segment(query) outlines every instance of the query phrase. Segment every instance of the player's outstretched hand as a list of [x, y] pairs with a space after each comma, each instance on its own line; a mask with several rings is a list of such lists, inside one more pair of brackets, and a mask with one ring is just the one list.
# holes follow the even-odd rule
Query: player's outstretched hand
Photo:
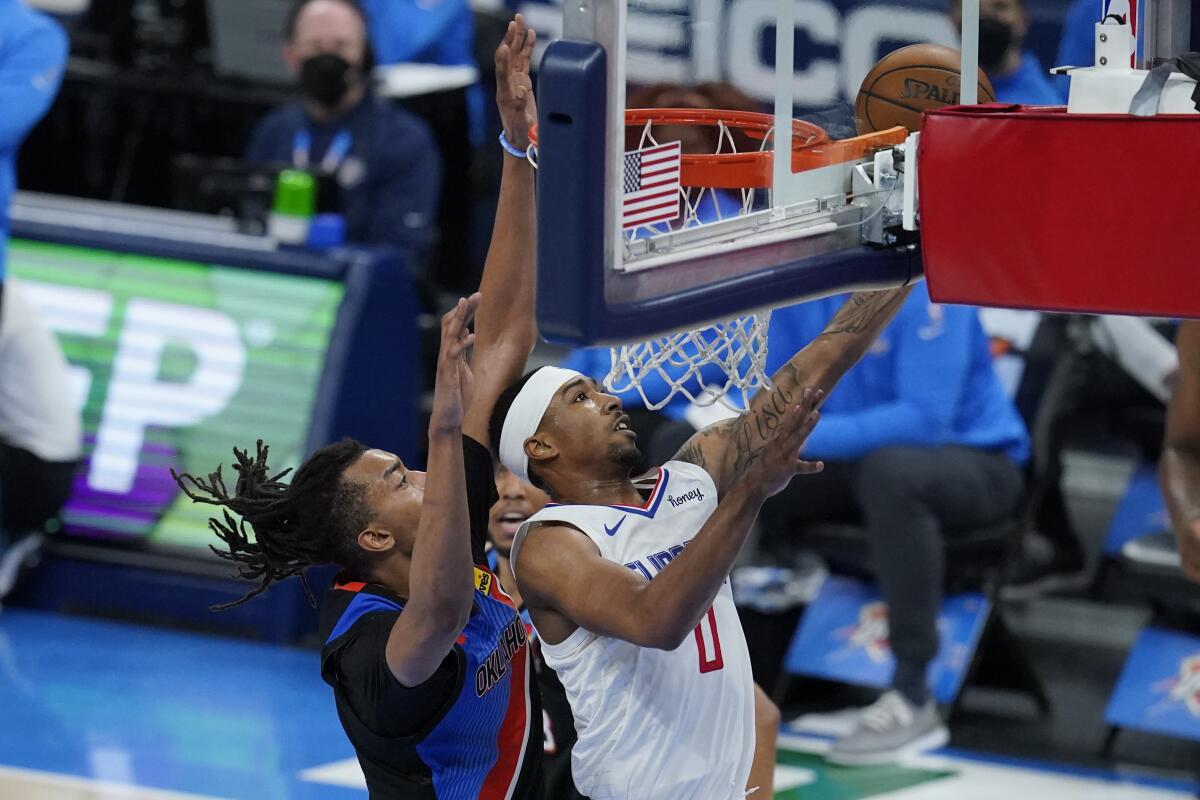
[[536, 105], [529, 70], [537, 33], [531, 28], [526, 28], [522, 14], [516, 14], [509, 24], [504, 37], [495, 54], [497, 86], [497, 104], [505, 137], [515, 148], [526, 149], [530, 144], [529, 129], [537, 120]]
[[742, 476], [742, 480], [765, 499], [783, 490], [795, 475], [816, 473], [823, 469], [823, 462], [803, 460], [799, 455], [801, 448], [819, 420], [819, 407], [824, 398], [823, 390], [805, 388], [799, 403], [787, 410], [771, 437]]
[[429, 426], [430, 432], [453, 432], [461, 428], [464, 414], [471, 402], [472, 376], [466, 357], [467, 351], [474, 342], [475, 334], [470, 331], [470, 325], [481, 298], [478, 292], [467, 298], [460, 298], [454, 308], [444, 315], [441, 322], [441, 338], [435, 380], [433, 407]]

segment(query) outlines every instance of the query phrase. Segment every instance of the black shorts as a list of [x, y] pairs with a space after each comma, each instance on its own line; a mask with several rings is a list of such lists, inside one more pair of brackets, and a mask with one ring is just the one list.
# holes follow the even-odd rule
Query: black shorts
[[56, 462], [44, 460], [24, 449], [0, 441], [0, 531], [11, 536], [17, 536], [41, 528], [46, 521], [56, 516], [70, 495], [78, 462]]

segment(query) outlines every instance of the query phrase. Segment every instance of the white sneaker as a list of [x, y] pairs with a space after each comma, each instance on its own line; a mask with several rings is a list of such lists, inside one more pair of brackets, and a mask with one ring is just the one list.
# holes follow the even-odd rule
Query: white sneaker
[[851, 733], [837, 740], [826, 758], [832, 763], [846, 765], [863, 765], [891, 763], [903, 757], [929, 751], [943, 746], [949, 742], [949, 734], [939, 715], [932, 698], [920, 707], [913, 705], [898, 691], [893, 690], [886, 693], [872, 705], [863, 710], [855, 728]]

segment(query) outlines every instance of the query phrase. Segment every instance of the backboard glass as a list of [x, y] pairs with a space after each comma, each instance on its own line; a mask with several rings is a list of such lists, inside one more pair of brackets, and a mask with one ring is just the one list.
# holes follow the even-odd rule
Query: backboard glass
[[[835, 101], [853, 94], [880, 52], [914, 41], [956, 42], [953, 22], [934, 4], [910, 3], [904, 14], [892, 14], [885, 42], [879, 30], [885, 18], [875, 5], [846, 21], [873, 42], [851, 71], [811, 57], [821, 45], [820, 12], [812, 2], [767, 0], [732, 5], [720, 0], [628, 4], [625, 0], [570, 0], [562, 9], [562, 39], [548, 47], [539, 71], [539, 328], [548, 339], [579, 344], [643, 339], [665, 331], [690, 328], [748, 311], [846, 290], [901, 285], [920, 277], [919, 258], [910, 243], [865, 243], [862, 224], [879, 206], [850, 198], [855, 166], [873, 162], [870, 153], [850, 161], [794, 172], [790, 158], [775, 159], [769, 184], [753, 198], [751, 211], [680, 234], [679, 223], [623, 232], [621, 215], [625, 153], [638, 147], [637, 137], [627, 138], [624, 112], [627, 90], [656, 77], [685, 85], [718, 78], [733, 84], [776, 121], [767, 147], [790, 153], [794, 109], [812, 105], [814, 96], [834, 101], [827, 125], [834, 139], [854, 135], [851, 108]], [[690, 57], [667, 70], [662, 52], [686, 38]], [[813, 95], [818, 83], [828, 84], [829, 95]], [[656, 39], [657, 56], [645, 48], [646, 39]], [[843, 92], [849, 74], [855, 89]]]

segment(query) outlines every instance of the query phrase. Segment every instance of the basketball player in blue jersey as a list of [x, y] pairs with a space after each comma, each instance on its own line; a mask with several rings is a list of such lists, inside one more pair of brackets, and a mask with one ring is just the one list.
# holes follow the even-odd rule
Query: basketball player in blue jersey
[[846, 370], [856, 362], [901, 306], [909, 289], [855, 293], [822, 333], [772, 376], [772, 388], [756, 396], [745, 414], [696, 433], [674, 459], [643, 478], [630, 477], [641, 456], [619, 401], [581, 374], [549, 366], [533, 372], [506, 390], [493, 411], [490, 437], [507, 469], [544, 489], [554, 502], [523, 523], [511, 547], [511, 566], [540, 638], [543, 656], [562, 681], [574, 715], [578, 737], [571, 762], [575, 783], [584, 795], [615, 800], [730, 800], [745, 795], [755, 744], [753, 687], [748, 654], [727, 578], [761, 504], [799, 474], [821, 469], [797, 455], [817, 419], [817, 406]]
[[[243, 601], [314, 564], [337, 563], [343, 570], [323, 599], [321, 675], [332, 686], [339, 716], [365, 774], [371, 798], [406, 800], [542, 800], [542, 710], [531, 672], [526, 626], [487, 564], [484, 547], [495, 486], [487, 429], [490, 412], [499, 393], [520, 374], [533, 345], [533, 262], [534, 222], [532, 167], [522, 158], [506, 156], [493, 236], [479, 295], [462, 301], [444, 318], [429, 433], [429, 473], [411, 470], [395, 456], [348, 440], [324, 447], [304, 461], [289, 484], [268, 467], [265, 444], [253, 455], [235, 450], [237, 481], [231, 494], [219, 470], [206, 478], [176, 476], [181, 486], [194, 500], [224, 507], [224, 514], [211, 524], [224, 546], [214, 551], [237, 565], [241, 576], [259, 582]], [[497, 99], [506, 139], [513, 149], [528, 147], [528, 128], [536, 116], [528, 68], [535, 40], [518, 14], [497, 51]], [[468, 368], [463, 353], [474, 343], [474, 370]], [[474, 313], [477, 333], [467, 333]]]
[[571, 779], [570, 756], [576, 737], [568, 700], [555, 672], [546, 665], [533, 627], [511, 571], [509, 558], [512, 541], [520, 525], [548, 502], [548, 497], [540, 490], [517, 478], [501, 466], [496, 477], [498, 500], [491, 508], [488, 534], [490, 543], [489, 564], [525, 620], [530, 643], [530, 655], [542, 702], [544, 739], [544, 772], [547, 798], [555, 800], [577, 800], [581, 798]]

